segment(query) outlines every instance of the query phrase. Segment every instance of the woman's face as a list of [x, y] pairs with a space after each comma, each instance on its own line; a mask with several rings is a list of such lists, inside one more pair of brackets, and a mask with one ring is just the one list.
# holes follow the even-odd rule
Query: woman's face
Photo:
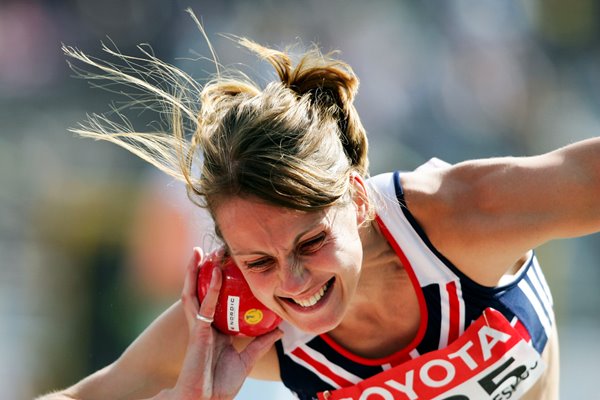
[[362, 246], [359, 236], [358, 227], [361, 220], [354, 203], [330, 208], [323, 211], [308, 213], [265, 204], [259, 200], [235, 197], [220, 205], [215, 212], [215, 219], [234, 260], [240, 268], [256, 297], [265, 305], [284, 319], [306, 332], [323, 333], [334, 328], [342, 321], [357, 287], [362, 264]]

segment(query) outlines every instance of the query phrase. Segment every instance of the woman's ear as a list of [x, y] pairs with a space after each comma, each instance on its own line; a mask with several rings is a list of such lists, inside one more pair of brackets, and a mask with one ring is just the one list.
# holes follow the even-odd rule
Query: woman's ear
[[359, 174], [355, 173], [351, 173], [349, 178], [350, 182], [352, 196], [352, 200], [356, 209], [357, 213], [357, 224], [360, 226], [366, 222], [370, 221], [370, 205], [367, 188], [364, 180]]

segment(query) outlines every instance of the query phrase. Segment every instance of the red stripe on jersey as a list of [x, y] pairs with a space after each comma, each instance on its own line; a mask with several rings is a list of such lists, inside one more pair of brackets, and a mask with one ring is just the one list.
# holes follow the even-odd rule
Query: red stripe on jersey
[[523, 323], [516, 317], [513, 317], [517, 320], [515, 322], [511, 321], [511, 324], [526, 342], [530, 342], [531, 341], [531, 337], [527, 329]]
[[448, 344], [450, 344], [456, 340], [459, 336], [460, 322], [460, 307], [457, 290], [457, 286], [455, 281], [451, 281], [446, 284], [446, 289], [448, 293], [449, 301], [449, 323], [448, 340]]
[[321, 374], [326, 377], [338, 384], [342, 388], [355, 384], [336, 374], [327, 366], [311, 357], [311, 356], [299, 347], [292, 351], [292, 354], [299, 358], [305, 362], [310, 365]]
[[394, 359], [389, 363], [391, 367], [395, 367], [396, 366], [404, 363], [413, 359], [409, 353], [405, 353], [402, 357], [398, 357]]
[[409, 277], [417, 296], [420, 310], [420, 326], [415, 336], [408, 346], [387, 357], [372, 359], [359, 356], [344, 348], [336, 342], [326, 333], [319, 335], [326, 343], [336, 351], [345, 357], [357, 363], [370, 366], [378, 366], [384, 364], [390, 364], [394, 366], [412, 359], [409, 353], [421, 343], [427, 329], [428, 311], [424, 295], [417, 277], [408, 259], [401, 248], [380, 217], [376, 215], [375, 219], [381, 231], [399, 258]]

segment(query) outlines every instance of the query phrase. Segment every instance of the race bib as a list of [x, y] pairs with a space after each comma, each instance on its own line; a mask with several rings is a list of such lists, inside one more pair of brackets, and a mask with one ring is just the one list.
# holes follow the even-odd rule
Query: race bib
[[522, 337], [500, 312], [489, 307], [460, 337], [446, 348], [428, 353], [362, 381], [355, 385], [330, 392], [317, 394], [320, 400], [475, 400], [485, 399], [498, 400], [517, 399], [530, 389], [546, 368], [540, 355]]

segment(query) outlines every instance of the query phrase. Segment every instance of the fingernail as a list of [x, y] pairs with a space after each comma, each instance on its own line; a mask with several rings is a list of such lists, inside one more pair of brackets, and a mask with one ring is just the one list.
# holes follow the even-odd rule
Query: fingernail
[[194, 256], [197, 263], [198, 263], [201, 261], [202, 257], [202, 249], [199, 247], [194, 247]]
[[275, 328], [274, 331], [277, 334], [275, 335], [278, 339], [277, 340], [283, 337], [284, 336], [284, 332], [279, 328]]
[[217, 268], [214, 268], [212, 272], [211, 279], [211, 281], [210, 285], [212, 286], [216, 284], [217, 276], [218, 272]]

